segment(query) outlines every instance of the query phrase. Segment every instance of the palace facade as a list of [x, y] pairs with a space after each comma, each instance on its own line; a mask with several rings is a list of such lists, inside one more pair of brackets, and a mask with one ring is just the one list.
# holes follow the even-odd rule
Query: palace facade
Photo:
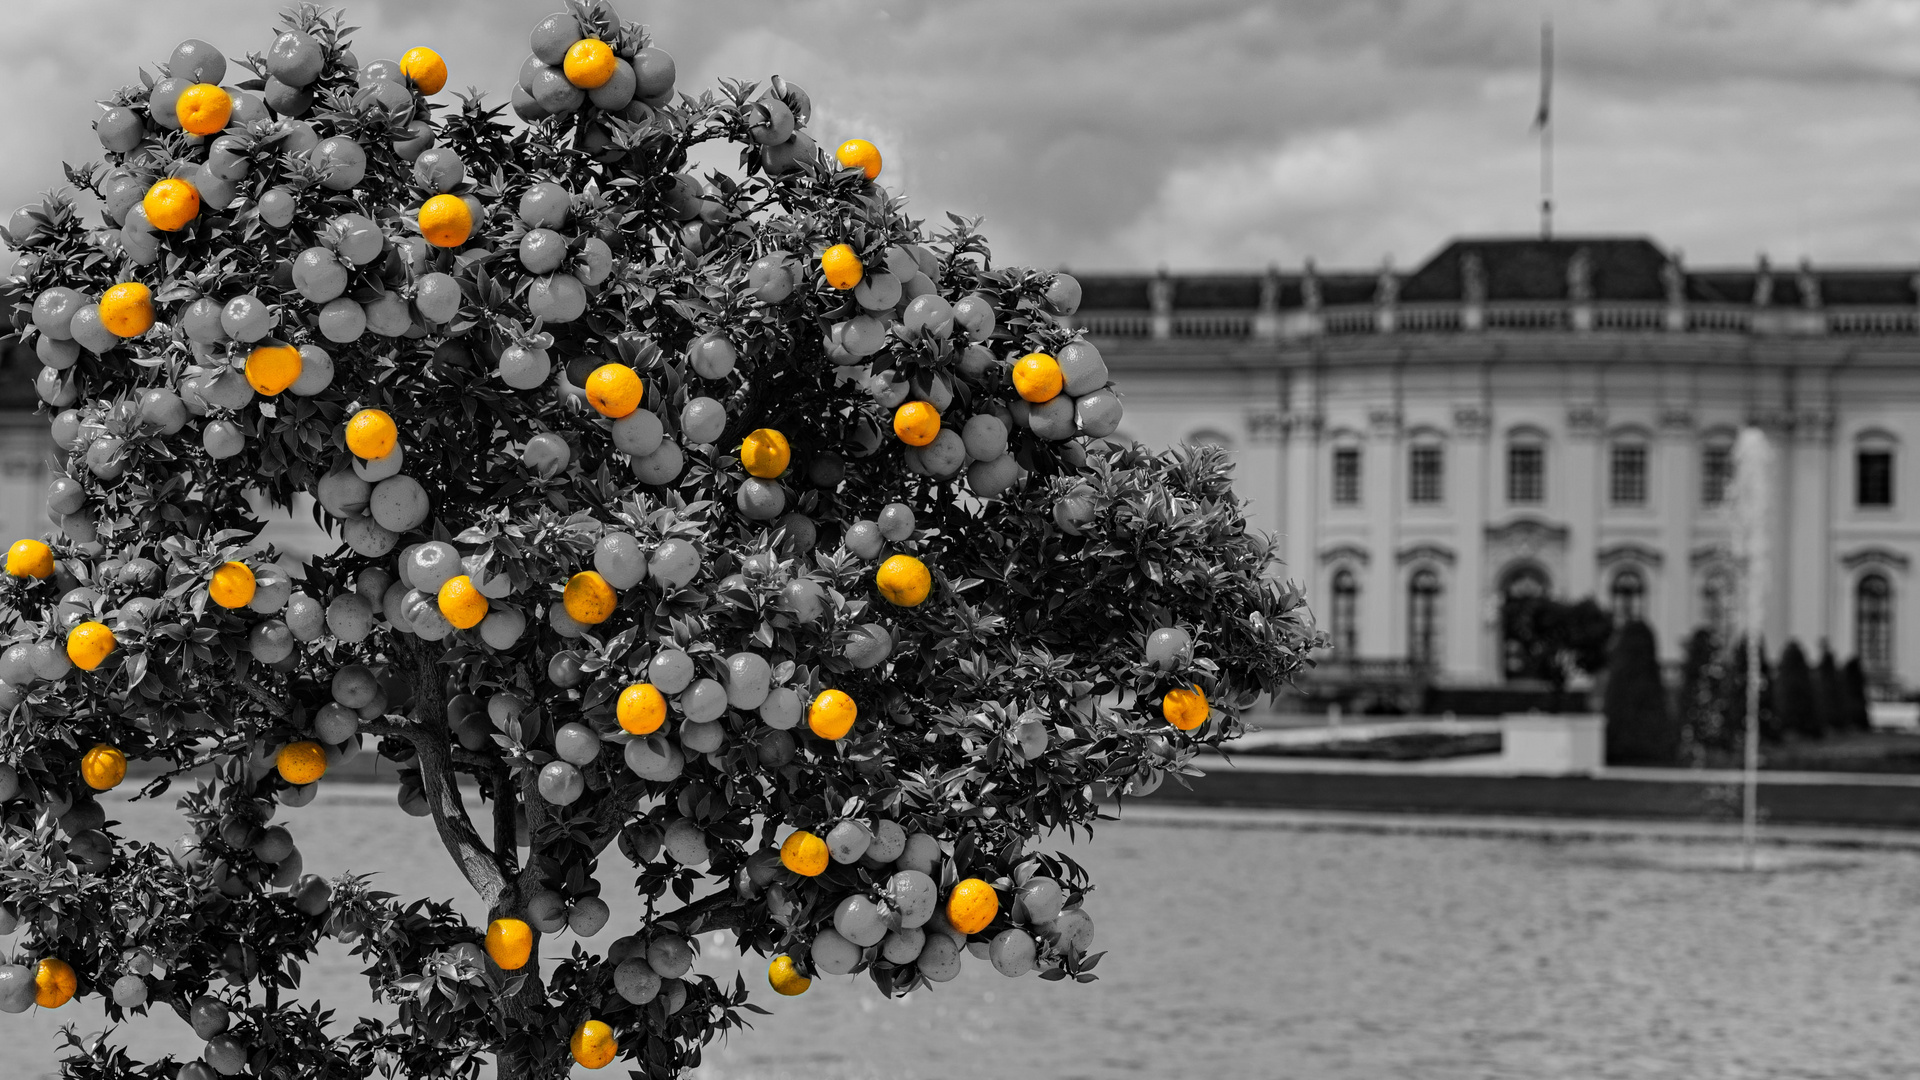
[[1824, 640], [1841, 659], [1858, 654], [1882, 695], [1920, 684], [1920, 464], [1907, 454], [1920, 447], [1920, 301], [1914, 268], [1688, 268], [1647, 238], [1458, 239], [1412, 271], [1156, 275], [1085, 275], [1080, 323], [1099, 344], [1127, 401], [1124, 435], [1154, 445], [1208, 441], [1231, 449], [1254, 522], [1279, 534], [1287, 564], [1334, 644], [1331, 667], [1424, 672], [1440, 682], [1494, 683], [1508, 675], [1498, 610], [1509, 595], [1587, 597], [1655, 628], [1663, 658], [1676, 663], [1696, 626], [1731, 629], [1740, 612], [1726, 509], [1736, 431], [1753, 424], [1769, 435], [1775, 458], [1765, 639], [1771, 652], [1795, 638], [1815, 655]]
[[[1690, 269], [1646, 238], [1458, 239], [1414, 270], [1084, 276], [1080, 323], [1099, 344], [1127, 402], [1124, 436], [1155, 445], [1208, 441], [1230, 449], [1255, 524], [1280, 535], [1285, 559], [1335, 646], [1324, 668], [1411, 672], [1446, 683], [1494, 683], [1507, 676], [1498, 610], [1505, 595], [1587, 597], [1654, 626], [1664, 659], [1677, 661], [1694, 627], [1731, 624], [1738, 580], [1725, 513], [1736, 431], [1755, 424], [1771, 436], [1776, 459], [1766, 640], [1860, 656], [1883, 695], [1920, 685], [1920, 460], [1920, 317], [1915, 268]], [[31, 349], [0, 349], [0, 537], [42, 534], [50, 454], [44, 420], [33, 413]]]

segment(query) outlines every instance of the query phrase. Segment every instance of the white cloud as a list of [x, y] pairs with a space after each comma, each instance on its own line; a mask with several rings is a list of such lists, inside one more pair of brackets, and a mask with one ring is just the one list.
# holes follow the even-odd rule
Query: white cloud
[[[1410, 4], [1395, 0], [1046, 0], [898, 0], [880, 5], [842, 0], [616, 0], [626, 15], [647, 20], [680, 63], [683, 88], [783, 73], [813, 93], [823, 144], [859, 134], [881, 145], [888, 184], [909, 194], [916, 214], [937, 222], [947, 210], [984, 215], [1001, 259], [1045, 265], [1250, 267], [1315, 254], [1324, 265], [1415, 261], [1456, 233], [1534, 229], [1537, 164], [1526, 126], [1533, 113], [1540, 13], [1555, 15], [1560, 74], [1555, 105], [1563, 227], [1645, 232], [1686, 249], [1692, 260], [1747, 261], [1758, 249], [1831, 261], [1912, 261], [1919, 236], [1908, 220], [1920, 189], [1914, 87], [1920, 84], [1920, 7], [1902, 0], [1600, 0], [1583, 4], [1479, 0]], [[204, 0], [190, 11], [132, 0], [75, 0], [57, 5], [14, 3], [0, 48], [0, 94], [13, 103], [0, 170], [0, 211], [59, 181], [58, 162], [93, 159], [92, 104], [191, 32], [235, 53], [268, 43], [278, 2]], [[366, 59], [429, 43], [448, 57], [455, 87], [509, 88], [533, 22], [553, 6], [514, 0], [346, 0]]]

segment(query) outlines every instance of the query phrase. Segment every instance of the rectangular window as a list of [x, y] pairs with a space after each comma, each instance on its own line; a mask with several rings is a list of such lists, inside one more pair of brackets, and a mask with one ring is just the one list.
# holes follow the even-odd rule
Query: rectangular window
[[1443, 467], [1442, 448], [1438, 446], [1413, 446], [1410, 451], [1409, 472], [1409, 501], [1416, 504], [1439, 504], [1443, 497]]
[[1703, 449], [1701, 463], [1701, 492], [1702, 504], [1706, 506], [1719, 506], [1725, 501], [1733, 472], [1731, 448], [1724, 445], [1708, 446]]
[[1515, 445], [1508, 448], [1508, 502], [1514, 504], [1536, 504], [1544, 501], [1544, 447], [1529, 445]]
[[1358, 448], [1336, 448], [1334, 452], [1332, 494], [1333, 501], [1336, 505], [1351, 506], [1360, 504], [1361, 457]]
[[1857, 453], [1857, 505], [1863, 507], [1890, 507], [1893, 503], [1893, 454], [1886, 450], [1862, 450]]
[[1647, 502], [1647, 449], [1641, 445], [1616, 445], [1611, 448], [1610, 475], [1610, 501], [1617, 506], [1641, 506]]

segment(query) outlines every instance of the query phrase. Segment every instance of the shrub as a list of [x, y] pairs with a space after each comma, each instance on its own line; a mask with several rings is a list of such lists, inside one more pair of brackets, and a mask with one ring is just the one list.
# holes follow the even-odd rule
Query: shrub
[[1609, 764], [1669, 764], [1679, 759], [1680, 742], [1678, 729], [1669, 714], [1666, 690], [1662, 681], [1654, 632], [1644, 621], [1631, 620], [1619, 629], [1611, 651], [1604, 700], [1606, 723], [1606, 756]]
[[1817, 708], [1813, 675], [1799, 642], [1790, 640], [1782, 653], [1773, 687], [1775, 713], [1784, 729], [1804, 738], [1816, 739], [1825, 734]]

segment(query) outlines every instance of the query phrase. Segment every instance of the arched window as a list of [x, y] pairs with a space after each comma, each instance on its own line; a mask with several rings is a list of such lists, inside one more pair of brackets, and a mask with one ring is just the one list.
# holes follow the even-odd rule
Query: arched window
[[1526, 641], [1522, 635], [1529, 633], [1521, 607], [1524, 601], [1541, 599], [1550, 595], [1550, 583], [1544, 571], [1536, 566], [1523, 565], [1508, 572], [1501, 581], [1503, 670], [1508, 679], [1526, 678], [1533, 674]]
[[1351, 570], [1342, 568], [1333, 577], [1329, 630], [1333, 650], [1344, 657], [1350, 658], [1357, 654], [1357, 611], [1359, 588], [1357, 578]]
[[1856, 586], [1856, 652], [1863, 666], [1870, 674], [1884, 675], [1890, 673], [1893, 659], [1893, 612], [1891, 587], [1886, 577], [1877, 573], [1869, 573], [1860, 578]]
[[1437, 643], [1440, 633], [1440, 604], [1442, 588], [1439, 576], [1434, 570], [1424, 568], [1415, 572], [1409, 581], [1408, 659], [1415, 667], [1429, 667], [1436, 664], [1438, 657]]
[[1645, 619], [1646, 584], [1644, 576], [1638, 569], [1629, 567], [1619, 570], [1612, 578], [1609, 595], [1611, 609], [1617, 624]]

